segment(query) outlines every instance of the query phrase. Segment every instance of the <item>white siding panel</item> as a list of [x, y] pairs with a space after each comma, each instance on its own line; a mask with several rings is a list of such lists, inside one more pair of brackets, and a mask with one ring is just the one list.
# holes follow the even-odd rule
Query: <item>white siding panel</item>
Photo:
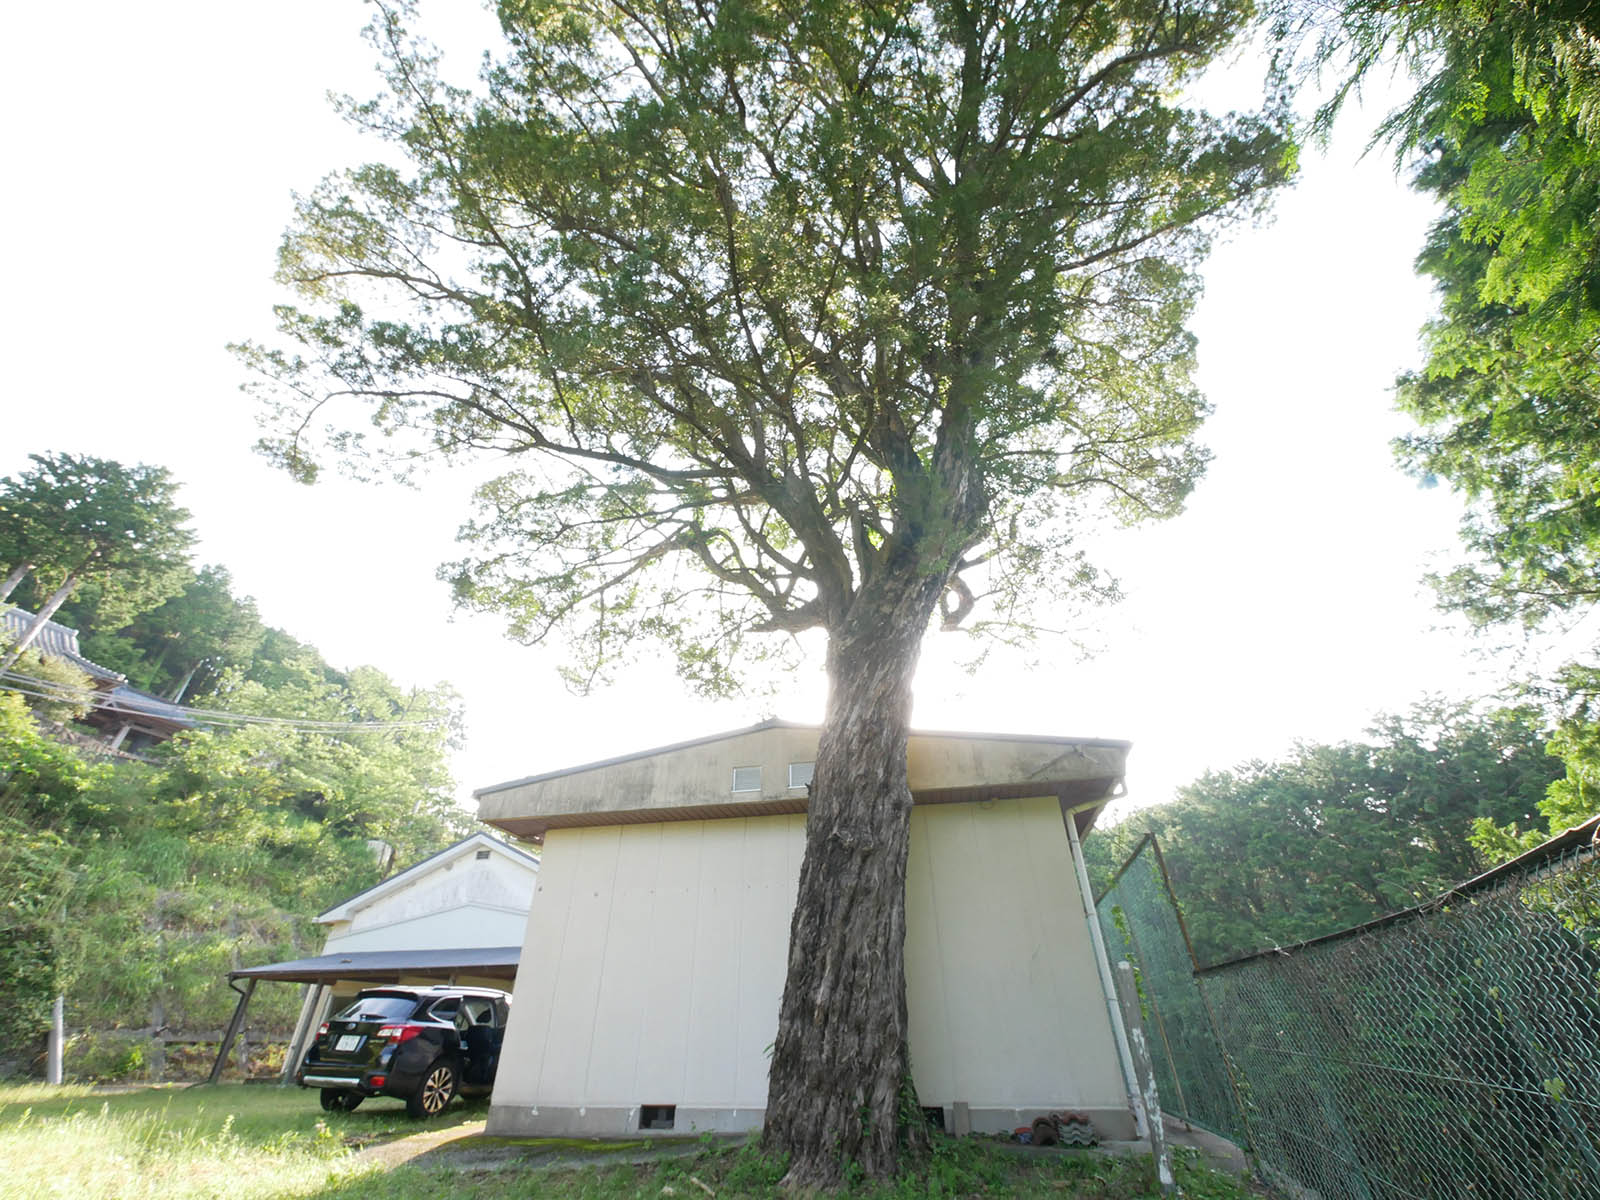
[[739, 978], [748, 951], [740, 936], [740, 910], [749, 820], [704, 822], [690, 992], [688, 1043], [696, 1050], [686, 1056], [682, 1103], [722, 1108], [738, 1106], [734, 1095], [739, 1037]]
[[649, 1103], [720, 1109], [760, 1110], [766, 1103], [768, 1051], [775, 1034], [804, 830], [802, 817], [785, 816], [549, 832], [537, 900], [530, 911], [522, 962], [535, 967], [519, 985], [494, 1099], [496, 1106], [626, 1108]]
[[650, 988], [649, 977], [640, 975], [640, 948], [647, 945], [655, 919], [652, 897], [661, 858], [659, 826], [642, 828], [640, 836], [619, 838], [608, 926], [601, 937], [605, 950], [596, 1002], [593, 1049], [583, 1094], [587, 1103], [626, 1106], [635, 1102], [631, 1089], [640, 1047], [642, 1005]]
[[534, 968], [519, 973], [493, 1096], [493, 1104], [529, 1106], [537, 1104], [557, 994], [563, 982], [563, 953], [575, 883], [579, 875], [581, 830], [549, 832], [519, 961]]
[[569, 908], [562, 952], [562, 981], [556, 993], [551, 1014], [551, 1035], [545, 1052], [539, 1093], [542, 1103], [582, 1104], [590, 1080], [589, 1063], [595, 1036], [602, 972], [615, 889], [620, 830], [603, 828], [582, 830], [576, 846], [578, 872]]
[[919, 1093], [930, 1104], [964, 1100], [976, 1108], [1119, 1108], [1126, 1098], [1080, 902], [1058, 801], [1046, 798], [928, 807], [914, 810], [908, 884], [907, 980], [913, 1068]]
[[739, 1016], [734, 1093], [738, 1108], [764, 1108], [767, 1096], [769, 1055], [776, 1032], [778, 1011], [787, 969], [788, 938], [804, 845], [804, 817], [788, 816], [750, 824], [742, 866], [742, 902], [737, 905], [740, 919], [738, 936], [742, 959], [737, 985]]
[[945, 1104], [962, 1097], [956, 1092], [954, 1046], [950, 1036], [948, 1004], [939, 915], [934, 902], [932, 840], [927, 835], [925, 816], [927, 809], [913, 809], [907, 877], [907, 927], [905, 957], [908, 997], [909, 1042], [912, 1048], [914, 1078], [922, 1104]]
[[648, 898], [651, 923], [632, 948], [641, 1038], [636, 1066], [618, 1083], [632, 1086], [628, 1103], [674, 1104], [682, 1094], [689, 1047], [689, 1030], [695, 927], [704, 823], [691, 822], [678, 825], [642, 826], [627, 832], [642, 842], [649, 838], [658, 849], [654, 888]]

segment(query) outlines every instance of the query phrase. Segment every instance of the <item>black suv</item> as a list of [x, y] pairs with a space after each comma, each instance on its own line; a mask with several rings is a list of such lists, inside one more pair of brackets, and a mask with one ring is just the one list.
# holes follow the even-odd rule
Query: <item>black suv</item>
[[449, 986], [421, 987], [398, 985], [361, 990], [354, 1002], [323, 1023], [295, 1078], [301, 1086], [321, 1088], [321, 1106], [328, 1111], [352, 1111], [368, 1096], [385, 1095], [403, 1098], [412, 1117], [431, 1117], [443, 1112], [455, 1094], [487, 1095], [492, 1089], [512, 997], [494, 989]]

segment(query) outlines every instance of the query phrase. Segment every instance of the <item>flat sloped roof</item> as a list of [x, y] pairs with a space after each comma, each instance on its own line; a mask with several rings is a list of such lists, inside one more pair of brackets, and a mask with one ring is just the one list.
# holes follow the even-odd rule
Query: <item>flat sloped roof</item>
[[[820, 732], [822, 725], [772, 718], [748, 726], [519, 778], [475, 789], [472, 794], [474, 800], [490, 794], [635, 761], [669, 754], [688, 749], [774, 729]], [[1123, 739], [1006, 733], [991, 733], [913, 729], [909, 734], [919, 738], [980, 739], [992, 741], [1047, 742], [1096, 747], [1129, 751], [1133, 743]]]
[[[799, 814], [807, 810], [810, 787], [805, 769], [816, 759], [821, 727], [771, 719], [757, 725], [476, 790], [480, 820], [518, 838], [540, 839], [551, 829]], [[1121, 740], [1012, 733], [960, 733], [911, 729], [907, 741], [907, 780], [915, 804], [932, 804], [1052, 796], [1078, 810], [1079, 833], [1087, 832], [1096, 805], [1110, 802], [1122, 783], [1130, 743]]]
[[485, 948], [421, 949], [336, 953], [236, 970], [229, 972], [229, 979], [248, 978], [292, 982], [326, 984], [344, 980], [380, 983], [400, 981], [402, 977], [435, 976], [445, 982], [453, 973], [514, 980], [520, 958], [520, 946]]

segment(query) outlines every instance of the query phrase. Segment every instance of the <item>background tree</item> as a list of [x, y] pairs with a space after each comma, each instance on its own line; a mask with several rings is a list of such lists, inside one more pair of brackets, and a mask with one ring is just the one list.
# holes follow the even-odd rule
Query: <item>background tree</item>
[[[1291, 1], [1277, 6], [1281, 32], [1292, 40], [1310, 35], [1310, 62], [1341, 71], [1340, 85], [1320, 115], [1324, 127], [1372, 70], [1397, 58], [1413, 71], [1417, 90], [1378, 130], [1414, 169], [1414, 185], [1442, 206], [1417, 265], [1435, 284], [1441, 311], [1424, 329], [1425, 365], [1399, 379], [1398, 402], [1422, 427], [1397, 443], [1401, 461], [1426, 481], [1445, 479], [1469, 502], [1460, 531], [1473, 560], [1434, 578], [1442, 603], [1479, 623], [1535, 626], [1591, 612], [1600, 595], [1600, 301], [1600, 28], [1593, 5], [1566, 0], [1491, 4], [1446, 0], [1396, 6], [1383, 0], [1350, 0], [1335, 10]], [[1591, 747], [1600, 743], [1593, 713], [1600, 671], [1576, 662], [1551, 681], [1568, 713], [1551, 744], [1568, 757], [1569, 777], [1554, 789], [1545, 813], [1554, 831], [1595, 812]], [[1480, 850], [1511, 855], [1532, 836], [1486, 820], [1480, 827]]]
[[191, 576], [181, 592], [154, 608], [139, 614], [120, 628], [104, 619], [97, 590], [63, 606], [62, 615], [81, 630], [80, 645], [88, 658], [125, 674], [137, 686], [177, 702], [212, 685], [230, 668], [248, 668], [268, 635], [252, 598], [233, 596], [231, 576], [225, 567], [207, 565]]
[[0, 659], [0, 671], [9, 670], [63, 603], [82, 585], [92, 581], [129, 614], [155, 606], [180, 591], [189, 572], [186, 555], [194, 536], [183, 527], [190, 514], [175, 503], [177, 486], [165, 469], [65, 454], [31, 456], [33, 469], [0, 480], [0, 548], [11, 557], [4, 565], [8, 590], [30, 573], [38, 579], [41, 596], [35, 616], [16, 643]]
[[1098, 831], [1084, 847], [1098, 881], [1104, 884], [1147, 829], [1158, 835], [1200, 959], [1208, 962], [1329, 933], [1426, 900], [1488, 866], [1476, 843], [1479, 824], [1527, 822], [1562, 769], [1548, 753], [1541, 714], [1532, 708], [1480, 712], [1430, 702], [1403, 716], [1382, 716], [1362, 742], [1299, 745], [1287, 758], [1207, 774], [1179, 790], [1174, 802], [1138, 811], [1111, 829]]
[[[441, 82], [432, 52], [407, 40], [401, 11], [384, 10], [374, 26], [392, 95], [349, 112], [404, 150], [409, 169], [374, 164], [327, 181], [303, 202], [282, 250], [282, 275], [310, 304], [279, 311], [294, 351], [247, 348], [282, 410], [287, 435], [268, 447], [303, 478], [315, 475], [321, 418], [347, 462], [398, 445], [418, 454], [487, 450], [520, 454], [524, 469], [486, 486], [468, 557], [446, 569], [463, 604], [507, 612], [516, 635], [536, 641], [558, 625], [576, 637], [585, 679], [645, 634], [665, 639], [698, 686], [730, 686], [750, 632], [825, 631], [829, 684], [769, 1087], [766, 1139], [790, 1157], [790, 1183], [827, 1186], [852, 1162], [871, 1176], [894, 1169], [911, 1097], [902, 955], [909, 800], [905, 755], [912, 675], [929, 622], [1021, 624], [1039, 583], [1056, 599], [1096, 584], [1078, 542], [1099, 513], [1130, 521], [1174, 514], [1205, 461], [1191, 439], [1204, 408], [1191, 383], [1194, 270], [1218, 221], [1249, 214], [1290, 170], [1281, 112], [1214, 117], [1173, 103], [1183, 83], [1229, 45], [1247, 10], [1231, 0], [1179, 7], [1142, 0], [1032, 8], [993, 3], [577, 3], [515, 0], [499, 7], [508, 49], [476, 97]], [[420, 441], [368, 442], [338, 401], [366, 401], [382, 434], [418, 433]]]

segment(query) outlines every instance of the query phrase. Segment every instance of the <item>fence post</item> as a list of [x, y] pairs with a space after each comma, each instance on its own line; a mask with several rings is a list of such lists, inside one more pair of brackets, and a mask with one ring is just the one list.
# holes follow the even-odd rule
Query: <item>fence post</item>
[[1078, 891], [1093, 950], [1109, 1022], [1135, 1123], [1136, 1136], [1148, 1136], [1148, 1126], [1159, 1119], [1159, 1113], [1149, 1115], [1145, 1110], [1115, 990], [1115, 985], [1088, 875], [1074, 813], [1062, 800], [1062, 813], [1070, 848]]
[[1152, 834], [1150, 840], [1155, 862], [1190, 960], [1194, 985], [1216, 1042], [1223, 1067], [1242, 1126], [1247, 1149], [1254, 1152], [1255, 1137], [1249, 1113], [1241, 1091], [1228, 1046], [1200, 973], [1200, 967], [1189, 931], [1158, 839]]
[[1115, 964], [1117, 996], [1129, 1041], [1144, 1107], [1149, 1116], [1149, 1136], [1157, 1185], [1164, 1195], [1172, 1195], [1175, 1185], [1170, 1156], [1165, 1140], [1161, 1104], [1143, 1024], [1142, 1011], [1132, 965], [1125, 959]]
[[47, 1082], [52, 1085], [60, 1085], [63, 1081], [64, 1013], [64, 996], [58, 994], [52, 1005], [52, 1015], [47, 1052]]

